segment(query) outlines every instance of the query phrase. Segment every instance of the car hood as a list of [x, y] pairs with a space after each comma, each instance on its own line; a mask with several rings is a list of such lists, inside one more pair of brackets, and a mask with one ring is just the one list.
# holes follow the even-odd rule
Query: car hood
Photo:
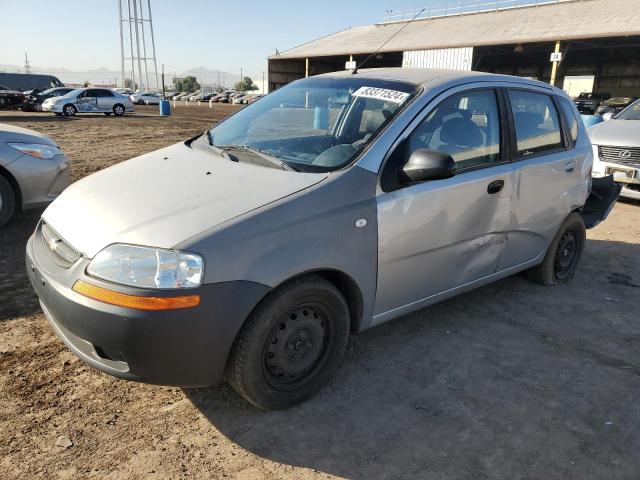
[[640, 121], [636, 120], [619, 120], [614, 119], [600, 123], [588, 129], [589, 138], [593, 144], [600, 145], [622, 146], [631, 147], [640, 147]]
[[89, 176], [71, 185], [44, 211], [43, 218], [54, 230], [72, 246], [90, 258], [109, 244], [124, 243], [169, 248], [205, 230], [318, 183], [328, 175], [293, 172], [231, 161], [217, 154], [199, 151], [181, 143], [121, 163]]

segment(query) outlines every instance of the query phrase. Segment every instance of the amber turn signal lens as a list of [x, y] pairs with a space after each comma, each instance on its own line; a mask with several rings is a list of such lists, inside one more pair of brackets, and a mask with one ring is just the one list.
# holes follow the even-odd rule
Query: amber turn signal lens
[[89, 298], [106, 303], [127, 308], [152, 311], [179, 309], [195, 307], [200, 304], [200, 295], [193, 295], [170, 297], [136, 296], [122, 293], [107, 289], [78, 280], [73, 286], [73, 290], [78, 293]]

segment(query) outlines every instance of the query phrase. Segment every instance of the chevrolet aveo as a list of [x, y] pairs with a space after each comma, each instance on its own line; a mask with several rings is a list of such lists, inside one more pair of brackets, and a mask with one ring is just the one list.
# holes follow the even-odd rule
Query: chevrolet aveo
[[27, 246], [27, 270], [54, 331], [78, 357], [102, 371], [126, 379], [177, 386], [210, 386], [224, 378], [245, 398], [262, 409], [287, 407], [311, 396], [329, 381], [340, 363], [349, 336], [473, 288], [525, 270], [531, 280], [544, 285], [566, 282], [574, 275], [585, 244], [585, 229], [605, 218], [620, 192], [609, 176], [591, 182], [592, 148], [575, 106], [563, 91], [535, 81], [487, 74], [405, 69], [379, 69], [323, 75], [293, 82], [240, 111], [198, 137], [105, 169], [73, 184], [45, 212]]

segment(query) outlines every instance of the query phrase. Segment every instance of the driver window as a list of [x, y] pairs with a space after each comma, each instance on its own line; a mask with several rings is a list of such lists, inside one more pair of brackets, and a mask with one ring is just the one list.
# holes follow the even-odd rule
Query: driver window
[[415, 150], [422, 149], [435, 150], [450, 155], [456, 163], [459, 170], [500, 162], [500, 117], [495, 90], [475, 90], [454, 95], [446, 99], [433, 110], [411, 134], [408, 140], [408, 146], [407, 159]]

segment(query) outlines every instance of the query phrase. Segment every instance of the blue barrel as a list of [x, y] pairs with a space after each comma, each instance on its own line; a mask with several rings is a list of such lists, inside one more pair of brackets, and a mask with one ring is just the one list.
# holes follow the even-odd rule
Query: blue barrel
[[329, 111], [328, 107], [315, 107], [314, 112], [314, 129], [323, 129], [325, 130], [329, 128]]
[[581, 115], [584, 124], [587, 128], [591, 126], [595, 125], [604, 121], [602, 116], [598, 115]]
[[170, 103], [168, 100], [161, 100], [159, 104], [159, 109], [161, 117], [162, 116], [167, 116], [171, 114]]

